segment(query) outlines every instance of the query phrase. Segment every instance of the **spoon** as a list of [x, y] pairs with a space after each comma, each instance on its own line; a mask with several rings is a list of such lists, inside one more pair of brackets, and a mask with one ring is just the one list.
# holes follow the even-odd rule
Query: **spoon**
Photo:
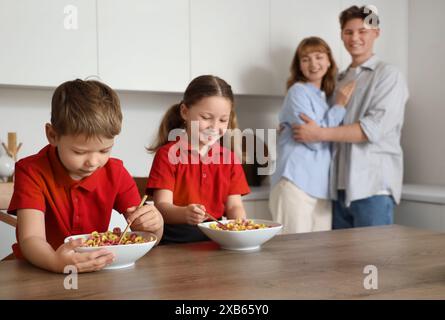
[[[118, 245], [122, 243], [121, 242], [123, 239], [130, 226], [130, 223], [127, 223], [127, 225], [125, 229], [122, 233], [118, 243]], [[144, 204], [148, 196], [146, 195], [145, 195], [142, 200], [137, 209], [141, 208]]]
[[227, 227], [212, 215], [207, 212], [206, 213], [206, 214], [209, 218], [217, 223], [219, 227], [225, 230]]

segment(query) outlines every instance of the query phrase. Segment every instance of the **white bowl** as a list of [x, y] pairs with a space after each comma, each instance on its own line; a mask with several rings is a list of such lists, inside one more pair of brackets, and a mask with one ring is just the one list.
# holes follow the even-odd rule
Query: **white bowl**
[[[276, 222], [267, 220], [253, 219], [248, 219], [254, 221], [254, 223], [263, 224], [263, 223], [271, 227], [259, 229], [239, 231], [217, 230], [210, 228], [210, 225], [217, 223], [213, 221], [200, 223], [198, 226], [202, 232], [208, 236], [211, 239], [219, 244], [224, 249], [240, 251], [245, 251], [258, 250], [262, 244], [274, 237], [282, 228], [282, 225]], [[220, 221], [225, 224], [235, 220]]]
[[[150, 251], [155, 244], [157, 240], [156, 236], [148, 232], [136, 231], [132, 232], [146, 239], [154, 238], [154, 240], [149, 242], [143, 243], [120, 245], [105, 246], [95, 247], [79, 247], [74, 250], [80, 252], [88, 252], [95, 251], [101, 249], [105, 249], [111, 252], [115, 255], [115, 261], [104, 268], [105, 269], [117, 269], [129, 267], [133, 266], [137, 260], [143, 256], [149, 251]], [[91, 234], [83, 234], [81, 235], [76, 235], [68, 237], [64, 240], [65, 243], [72, 239], [84, 238], [87, 239]]]

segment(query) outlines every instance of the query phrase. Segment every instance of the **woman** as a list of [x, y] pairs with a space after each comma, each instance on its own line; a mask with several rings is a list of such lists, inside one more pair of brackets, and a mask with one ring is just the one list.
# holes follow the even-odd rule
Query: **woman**
[[278, 118], [282, 129], [278, 139], [278, 151], [277, 168], [272, 177], [272, 189], [269, 206], [274, 220], [283, 224], [283, 233], [295, 233], [327, 230], [331, 230], [332, 218], [332, 208], [328, 192], [329, 174], [331, 159], [330, 144], [325, 142], [305, 143], [296, 142], [293, 138], [292, 129], [292, 124], [303, 124], [302, 113], [314, 120], [319, 126], [326, 127], [338, 126], [342, 121], [346, 112], [345, 107], [351, 97], [354, 87], [354, 83], [350, 83], [338, 90], [333, 107], [329, 107], [327, 100], [332, 97], [334, 91], [337, 68], [331, 50], [325, 41], [317, 37], [309, 37], [301, 41], [295, 53], [291, 66], [291, 74], [287, 83], [287, 94]]

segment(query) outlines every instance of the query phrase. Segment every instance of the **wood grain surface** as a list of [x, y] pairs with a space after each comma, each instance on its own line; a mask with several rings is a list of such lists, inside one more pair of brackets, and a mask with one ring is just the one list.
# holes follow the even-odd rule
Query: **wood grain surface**
[[[445, 299], [445, 234], [393, 225], [391, 226], [363, 228], [277, 236], [265, 244], [257, 252], [238, 252], [222, 250], [213, 242], [160, 246], [154, 248], [131, 268], [118, 270], [102, 271], [78, 275], [78, 289], [66, 290], [63, 284], [66, 275], [50, 273], [32, 266], [24, 261], [13, 260], [0, 262], [0, 299], [212, 299]], [[368, 265], [376, 266], [378, 273], [378, 289], [365, 289], [364, 284], [365, 277], [364, 268]]]

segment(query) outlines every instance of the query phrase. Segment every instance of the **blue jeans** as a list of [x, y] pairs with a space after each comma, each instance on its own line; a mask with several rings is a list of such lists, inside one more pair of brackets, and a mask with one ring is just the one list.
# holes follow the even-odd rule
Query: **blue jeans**
[[354, 201], [351, 202], [350, 207], [346, 207], [345, 200], [345, 191], [338, 191], [338, 200], [333, 202], [333, 229], [338, 229], [384, 225], [393, 224], [393, 214], [395, 203], [392, 196], [384, 195], [378, 195], [367, 198]]

